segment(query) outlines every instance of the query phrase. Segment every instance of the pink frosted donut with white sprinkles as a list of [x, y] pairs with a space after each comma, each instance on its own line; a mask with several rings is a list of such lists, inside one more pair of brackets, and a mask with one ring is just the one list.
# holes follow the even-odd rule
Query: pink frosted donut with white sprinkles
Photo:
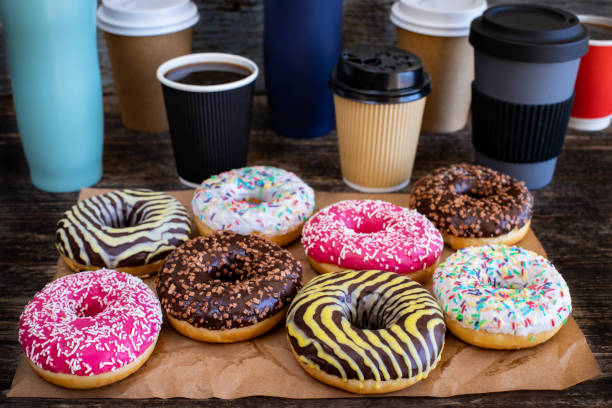
[[388, 202], [373, 200], [345, 200], [324, 208], [307, 221], [303, 229], [302, 242], [309, 262], [320, 274], [341, 270], [381, 270], [405, 274], [414, 280], [423, 283], [429, 279], [439, 262], [444, 243], [441, 234], [427, 218], [415, 210], [400, 207]]
[[29, 302], [20, 318], [19, 340], [31, 366], [42, 377], [52, 383], [69, 388], [94, 388], [103, 386], [125, 378], [144, 364], [154, 349], [162, 324], [162, 316], [160, 304], [156, 296], [141, 279], [125, 273], [105, 269], [64, 276], [48, 284]]

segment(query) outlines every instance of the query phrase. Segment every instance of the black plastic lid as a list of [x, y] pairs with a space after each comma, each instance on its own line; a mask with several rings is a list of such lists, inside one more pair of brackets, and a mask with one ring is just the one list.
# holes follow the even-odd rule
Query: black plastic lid
[[489, 8], [481, 16], [472, 22], [469, 40], [476, 50], [501, 58], [519, 61], [545, 63], [562, 62], [581, 58], [588, 50], [589, 35], [587, 29], [582, 25], [574, 14], [558, 8], [540, 5], [515, 4], [513, 5], [501, 5]]
[[431, 91], [431, 78], [424, 69], [423, 61], [416, 55], [398, 48], [390, 46], [356, 45], [343, 50], [336, 68], [332, 73], [329, 82], [329, 87], [337, 94], [343, 97], [371, 103], [394, 103], [414, 101], [428, 95]]

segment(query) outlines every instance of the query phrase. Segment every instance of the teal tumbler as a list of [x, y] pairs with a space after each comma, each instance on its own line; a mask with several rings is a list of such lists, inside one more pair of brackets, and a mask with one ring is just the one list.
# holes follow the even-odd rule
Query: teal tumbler
[[101, 81], [97, 50], [96, 27], [96, 0], [0, 0], [0, 11], [8, 52], [13, 96], [19, 131], [33, 184], [40, 189], [52, 192], [69, 192], [95, 184], [102, 176], [103, 128], [103, 110]]

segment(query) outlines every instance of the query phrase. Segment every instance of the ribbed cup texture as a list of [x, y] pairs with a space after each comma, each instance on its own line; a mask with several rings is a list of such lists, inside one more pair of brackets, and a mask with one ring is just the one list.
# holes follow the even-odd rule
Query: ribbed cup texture
[[199, 183], [210, 176], [230, 169], [242, 167], [246, 164], [248, 150], [253, 88], [253, 82], [243, 87], [223, 92], [205, 92], [199, 93], [178, 90], [162, 85], [174, 155], [179, 176], [190, 182]]
[[501, 161], [517, 163], [534, 163], [549, 160], [558, 156], [561, 152], [573, 102], [574, 95], [564, 101], [554, 104], [532, 105], [510, 103], [490, 97], [478, 91], [475, 86], [472, 86], [472, 121], [473, 129], [472, 138], [474, 147], [482, 153], [490, 157]]
[[338, 135], [342, 176], [351, 183], [367, 188], [385, 189], [401, 185], [410, 179], [416, 152], [426, 97], [412, 102], [392, 104], [372, 104], [359, 102], [334, 95], [336, 114], [336, 124]]

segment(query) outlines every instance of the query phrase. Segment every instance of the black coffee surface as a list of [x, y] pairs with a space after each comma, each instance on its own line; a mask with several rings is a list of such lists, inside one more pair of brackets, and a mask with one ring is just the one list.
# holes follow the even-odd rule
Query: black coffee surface
[[608, 26], [604, 25], [589, 23], [582, 23], [587, 27], [590, 34], [590, 40], [612, 40], [612, 26]]
[[216, 85], [235, 82], [249, 76], [251, 73], [246, 67], [225, 63], [196, 63], [182, 66], [173, 69], [166, 73], [165, 77], [175, 82], [191, 85]]

